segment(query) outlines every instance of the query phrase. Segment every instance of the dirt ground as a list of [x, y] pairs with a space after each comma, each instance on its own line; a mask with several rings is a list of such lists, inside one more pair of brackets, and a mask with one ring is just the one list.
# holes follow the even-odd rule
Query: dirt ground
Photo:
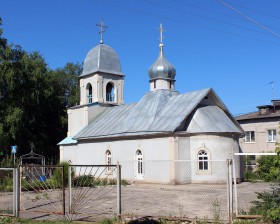
[[[122, 187], [121, 196], [122, 215], [127, 216], [170, 216], [194, 218], [212, 218], [215, 216], [223, 219], [227, 219], [228, 204], [227, 194], [228, 190], [226, 185], [218, 184], [206, 184], [169, 185], [149, 184], [135, 184]], [[69, 190], [66, 188], [65, 203], [66, 219], [74, 219], [94, 220], [108, 217], [110, 218], [116, 216], [117, 212], [117, 193], [116, 186], [107, 186], [105, 187], [72, 189], [71, 208], [72, 214], [69, 214]], [[20, 216], [27, 218], [56, 219], [63, 219], [65, 217], [56, 213], [63, 213], [62, 191], [55, 190], [51, 190], [46, 192], [23, 192], [21, 195], [21, 206]], [[272, 188], [270, 183], [245, 183], [237, 184], [237, 203], [234, 199], [234, 211], [236, 202], [240, 211], [248, 211], [251, 205], [250, 202], [257, 199], [255, 192], [268, 191]], [[5, 204], [10, 206], [9, 200], [12, 200], [12, 195], [7, 193], [0, 193], [0, 210], [5, 210]]]

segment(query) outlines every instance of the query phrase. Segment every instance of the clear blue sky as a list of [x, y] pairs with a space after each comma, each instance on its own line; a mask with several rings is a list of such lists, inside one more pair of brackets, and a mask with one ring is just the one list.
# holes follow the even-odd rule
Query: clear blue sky
[[[212, 87], [234, 115], [254, 111], [257, 105], [270, 104], [271, 98], [280, 98], [280, 0], [227, 0], [226, 2], [235, 9], [273, 32], [270, 32], [258, 26], [217, 0], [74, 0], [50, 0], [46, 1], [30, 0], [0, 0], [0, 15], [3, 21], [4, 36], [12, 43], [21, 45], [27, 51], [39, 51], [43, 56], [51, 68], [63, 67], [67, 62], [83, 62], [88, 51], [99, 43], [98, 27], [96, 25], [102, 17], [109, 27], [104, 35], [104, 42], [114, 48], [120, 57], [122, 70], [125, 75], [125, 103], [137, 102], [149, 89], [148, 68], [157, 58], [159, 51], [159, 33], [157, 29], [161, 22], [166, 31], [164, 34], [165, 56], [175, 67], [177, 71], [175, 89], [181, 93]], [[275, 81], [273, 92], [270, 82]]]

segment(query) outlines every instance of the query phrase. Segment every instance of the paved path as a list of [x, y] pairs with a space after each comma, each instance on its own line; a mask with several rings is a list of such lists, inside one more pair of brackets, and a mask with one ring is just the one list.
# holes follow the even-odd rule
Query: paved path
[[[201, 184], [173, 185], [145, 184], [122, 186], [122, 214], [133, 216], [167, 216], [186, 217], [193, 218], [197, 217], [202, 218], [212, 218], [216, 215], [223, 219], [227, 219], [227, 186], [220, 184], [209, 184], [205, 185]], [[72, 208], [76, 215], [69, 215], [69, 197], [67, 188], [66, 190], [66, 210], [68, 219], [79, 219], [83, 218], [87, 220], [92, 220], [101, 219], [105, 217], [113, 217], [117, 214], [116, 203], [116, 186], [107, 186], [109, 187], [83, 188], [73, 190], [72, 204]], [[20, 213], [22, 217], [31, 218], [52, 219], [63, 218], [63, 216], [55, 214], [50, 215], [46, 213], [62, 211], [61, 192], [54, 190], [44, 196], [54, 198], [51, 203], [43, 196], [43, 192], [39, 195], [33, 192], [23, 192], [22, 197], [21, 206], [22, 212]], [[250, 202], [257, 199], [255, 192], [269, 191], [271, 186], [269, 183], [242, 183], [237, 185], [238, 199], [238, 209], [247, 212], [251, 205]], [[11, 194], [5, 193], [0, 196], [0, 201], [8, 201]]]

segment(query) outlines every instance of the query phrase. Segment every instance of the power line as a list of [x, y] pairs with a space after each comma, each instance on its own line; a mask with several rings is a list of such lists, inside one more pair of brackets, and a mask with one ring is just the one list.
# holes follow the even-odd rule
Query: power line
[[215, 10], [209, 9], [192, 4], [188, 3], [187, 3], [184, 1], [177, 0], [173, 0], [171, 1], [176, 2], [182, 5], [190, 6], [196, 8], [204, 10], [210, 12], [224, 16], [232, 18], [236, 20], [242, 21], [246, 21], [246, 20], [232, 16], [228, 14], [219, 12]]
[[129, 11], [140, 14], [142, 14], [159, 18], [169, 21], [173, 21], [174, 22], [183, 24], [195, 27], [195, 28], [204, 29], [208, 30], [225, 34], [229, 35], [257, 41], [262, 42], [268, 43], [276, 46], [280, 46], [278, 43], [264, 40], [247, 36], [243, 35], [241, 35], [225, 31], [219, 29], [211, 28], [201, 25], [187, 22], [169, 17], [158, 15], [157, 14], [144, 11], [127, 7], [114, 4], [110, 3], [100, 0], [92, 0], [98, 3], [108, 5], [112, 7], [123, 9]]
[[[214, 10], [198, 6], [193, 4], [187, 3], [185, 1], [179, 0], [173, 0], [171, 1], [176, 2], [182, 5], [189, 6], [200, 9], [213, 13], [224, 16], [237, 20], [241, 21], [245, 22], [244, 21], [248, 22], [248, 20], [240, 18], [235, 17], [237, 16], [232, 16], [228, 14], [224, 13]], [[272, 26], [268, 25], [270, 26], [266, 26], [272, 28], [276, 30], [280, 30], [280, 28]], [[263, 14], [269, 16], [274, 17], [276, 16], [269, 15], [264, 13], [258, 12], [259, 14]], [[249, 10], [251, 10], [245, 7], [240, 6], [242, 8], [244, 8]], [[231, 4], [236, 5], [238, 6], [239, 5], [235, 4], [231, 3]], [[280, 17], [275, 17], [278, 19], [280, 19]], [[252, 10], [250, 11], [254, 11], [256, 10]]]
[[236, 12], [240, 15], [242, 16], [251, 22], [265, 30], [266, 30], [275, 36], [280, 38], [280, 35], [279, 35], [271, 30], [265, 26], [252, 19], [246, 15], [242, 13], [233, 7], [221, 0], [216, 0], [219, 2], [232, 10]]
[[[153, 2], [154, 1], [148, 0], [142, 0], [142, 1], [163, 7], [176, 11], [178, 11], [187, 14], [187, 15], [191, 15], [195, 16], [208, 20], [210, 20], [224, 24], [235, 27], [242, 29], [248, 30], [254, 32], [260, 33], [268, 35], [272, 35], [266, 32], [263, 32], [253, 29], [241, 26], [226, 22], [222, 21], [218, 19], [213, 18], [205, 16], [190, 12], [185, 10], [179, 9], [165, 5]], [[245, 20], [244, 20], [242, 21], [247, 21]]]
[[231, 5], [235, 5], [241, 8], [243, 8], [250, 11], [260, 14], [270, 17], [277, 19], [280, 19], [280, 17], [274, 15], [268, 14], [264, 12], [263, 12], [253, 9], [246, 7], [243, 6], [235, 3], [231, 3]]

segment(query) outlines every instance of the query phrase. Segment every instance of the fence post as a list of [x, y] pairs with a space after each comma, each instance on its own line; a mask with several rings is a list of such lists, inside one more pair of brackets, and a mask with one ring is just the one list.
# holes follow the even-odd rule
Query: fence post
[[16, 218], [17, 217], [19, 216], [18, 209], [19, 187], [17, 186], [19, 186], [18, 182], [19, 184], [18, 168], [14, 168], [13, 171], [13, 214]]
[[16, 197], [17, 192], [16, 189], [16, 168], [13, 168], [13, 215], [16, 216], [16, 202], [17, 204]]
[[118, 218], [121, 218], [121, 166], [119, 164], [119, 160], [117, 163], [117, 214]]
[[62, 190], [63, 196], [62, 194], [63, 199], [62, 197], [63, 203], [63, 215], [65, 215], [65, 208], [66, 206], [65, 203], [66, 205], [65, 200], [65, 185], [67, 184], [65, 180], [67, 178], [64, 176], [64, 172], [65, 166], [62, 166]]
[[19, 216], [20, 207], [21, 199], [21, 182], [22, 170], [22, 166], [19, 165], [18, 167], [17, 178], [17, 210]]
[[232, 160], [233, 164], [232, 169], [233, 167], [233, 172], [234, 188], [234, 200], [235, 204], [234, 202], [235, 206], [235, 217], [239, 216], [238, 215], [238, 203], [237, 192], [237, 188], [236, 173], [235, 159], [234, 156], [235, 156], [233, 153], [233, 157]]
[[69, 165], [68, 170], [68, 179], [69, 195], [69, 212], [71, 215], [72, 211], [72, 180], [71, 169], [71, 165]]
[[228, 159], [227, 162], [228, 173], [227, 184], [228, 192], [227, 196], [228, 200], [228, 215], [229, 223], [232, 223], [233, 217], [232, 218], [233, 206], [233, 196], [232, 192], [233, 194], [232, 181], [232, 160]]

